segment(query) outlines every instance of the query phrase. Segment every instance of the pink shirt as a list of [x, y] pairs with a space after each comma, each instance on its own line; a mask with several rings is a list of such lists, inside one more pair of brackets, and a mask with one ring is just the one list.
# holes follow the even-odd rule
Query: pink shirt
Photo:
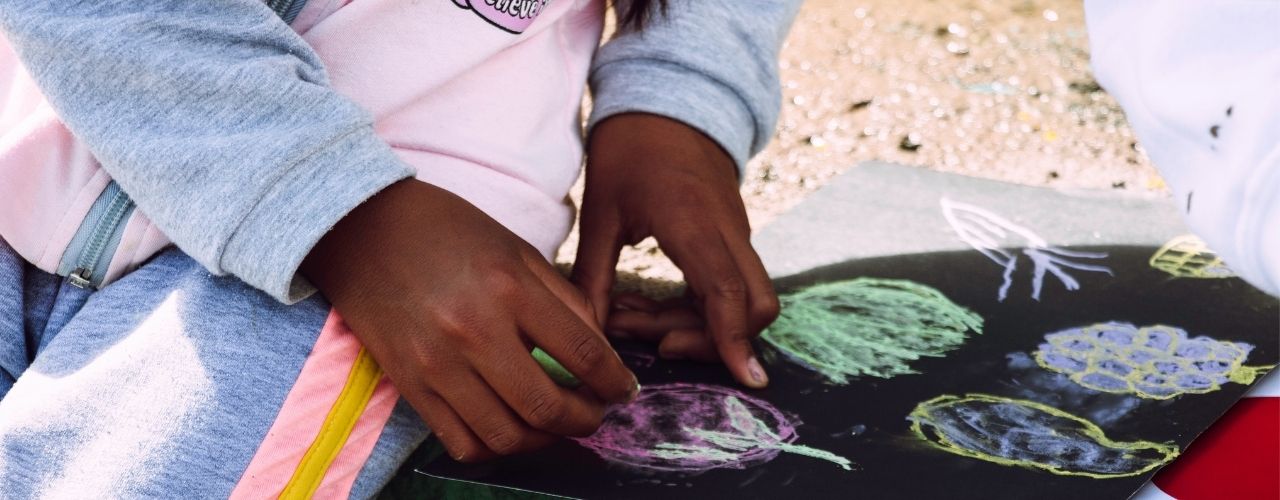
[[[583, 161], [579, 110], [590, 63], [603, 29], [604, 6], [602, 0], [457, 0], [453, 2], [386, 0], [310, 0], [292, 25], [324, 60], [333, 88], [374, 114], [376, 131], [417, 173], [417, 178], [452, 191], [475, 205], [551, 258], [571, 228], [574, 208], [566, 197]], [[45, 271], [53, 272], [92, 205], [110, 180], [85, 146], [64, 127], [20, 64], [5, 40], [0, 41], [0, 213], [25, 215], [20, 217], [0, 217], [0, 234], [17, 252]], [[133, 212], [107, 273], [107, 282], [118, 278], [170, 243], [140, 212]]]

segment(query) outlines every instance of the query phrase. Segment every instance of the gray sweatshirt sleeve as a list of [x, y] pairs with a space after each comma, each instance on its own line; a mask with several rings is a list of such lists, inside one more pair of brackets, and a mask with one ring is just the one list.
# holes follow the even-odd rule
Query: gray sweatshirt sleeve
[[[599, 50], [591, 72], [594, 107], [588, 123], [588, 128], [611, 116], [627, 112], [645, 112], [669, 117], [690, 125], [717, 141], [733, 158], [741, 171], [750, 157], [764, 148], [773, 135], [780, 106], [780, 88], [777, 64], [779, 51], [802, 0], [671, 0], [665, 15], [656, 15], [643, 31], [622, 30]], [[618, 0], [624, 6], [629, 0]]]
[[69, 129], [87, 144], [103, 166], [159, 228], [184, 251], [216, 274], [231, 274], [285, 302], [298, 301], [314, 290], [295, 273], [312, 247], [344, 215], [384, 187], [414, 174], [373, 131], [371, 117], [354, 103], [330, 90], [321, 61], [305, 42], [259, 0], [96, 0], [58, 1], [0, 0], [0, 28]]

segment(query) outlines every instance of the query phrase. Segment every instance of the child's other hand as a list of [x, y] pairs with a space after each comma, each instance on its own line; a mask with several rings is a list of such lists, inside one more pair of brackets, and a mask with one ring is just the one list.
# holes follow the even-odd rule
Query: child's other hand
[[[455, 459], [472, 461], [534, 449], [553, 441], [559, 435], [586, 436], [599, 427], [606, 404], [630, 401], [639, 387], [634, 376], [622, 363], [596, 325], [587, 300], [533, 248], [466, 201], [442, 189], [412, 179], [396, 183], [353, 211], [322, 239], [303, 264], [303, 272], [324, 294]], [[558, 387], [529, 354], [533, 346], [541, 347], [583, 382], [584, 388], [576, 391]]]
[[[581, 218], [581, 238], [573, 274], [574, 281], [586, 292], [601, 323], [626, 332], [661, 340], [660, 351], [664, 356], [705, 360], [722, 359], [738, 381], [750, 387], [765, 387], [767, 379], [750, 343], [780, 313], [777, 296], [759, 258], [750, 243], [750, 230], [732, 159], [710, 138], [681, 122], [654, 115], [634, 113], [617, 115], [597, 124], [590, 140], [585, 192]], [[620, 248], [625, 244], [634, 244], [653, 235], [663, 250], [683, 272], [689, 285], [688, 307], [664, 307], [660, 316], [655, 305], [632, 304], [630, 314], [621, 325], [607, 316]]]

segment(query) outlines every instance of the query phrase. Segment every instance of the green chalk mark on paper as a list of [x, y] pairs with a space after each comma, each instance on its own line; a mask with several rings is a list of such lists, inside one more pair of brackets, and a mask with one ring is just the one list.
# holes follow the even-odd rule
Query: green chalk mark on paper
[[685, 427], [682, 431], [695, 439], [695, 444], [663, 443], [657, 445], [650, 455], [664, 460], [727, 461], [734, 460], [744, 452], [755, 449], [780, 451], [832, 462], [846, 470], [851, 470], [851, 460], [830, 452], [788, 442], [771, 430], [767, 424], [754, 416], [748, 408], [737, 398], [731, 396], [725, 399], [725, 409], [731, 425], [736, 432], [729, 432]]
[[535, 347], [531, 352], [532, 356], [541, 367], [552, 379], [556, 384], [569, 388], [576, 388], [582, 384], [576, 377], [546, 352], [539, 348]]
[[789, 358], [820, 374], [833, 384], [847, 384], [850, 378], [864, 375], [885, 378], [918, 372], [910, 368], [909, 363], [922, 357], [937, 357], [961, 345], [970, 331], [980, 335], [983, 323], [981, 316], [952, 302], [938, 290], [911, 281], [869, 278], [858, 279], [815, 285], [781, 297], [782, 313], [776, 322], [762, 334], [762, 339]]

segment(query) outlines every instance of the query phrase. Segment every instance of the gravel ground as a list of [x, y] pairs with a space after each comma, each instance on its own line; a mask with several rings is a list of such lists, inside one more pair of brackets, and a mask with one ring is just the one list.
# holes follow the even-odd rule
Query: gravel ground
[[[798, 203], [832, 177], [866, 160], [883, 160], [1023, 184], [1059, 187], [1161, 191], [1166, 188], [1135, 139], [1116, 102], [1098, 87], [1091, 74], [1082, 6], [1078, 0], [966, 0], [962, 2], [875, 0], [807, 0], [795, 24], [780, 59], [784, 102], [777, 133], [771, 145], [749, 164], [742, 190], [753, 228], [759, 228]], [[622, 253], [619, 288], [660, 296], [678, 293], [681, 275], [650, 239]], [[577, 243], [576, 228], [556, 260], [571, 263]], [[572, 195], [580, 202], [581, 184]]]

